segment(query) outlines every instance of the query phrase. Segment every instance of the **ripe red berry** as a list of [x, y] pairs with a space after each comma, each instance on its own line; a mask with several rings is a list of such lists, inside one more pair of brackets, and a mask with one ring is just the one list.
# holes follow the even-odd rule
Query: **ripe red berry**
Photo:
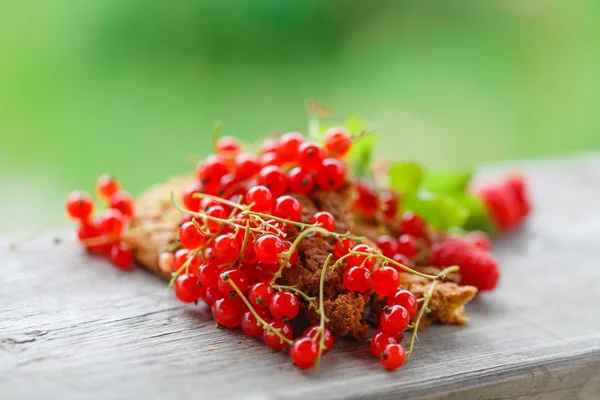
[[[191, 257], [190, 250], [186, 249], [180, 249], [176, 251], [173, 257], [173, 272], [177, 272], [188, 260], [189, 257]], [[201, 260], [197, 256], [192, 258], [188, 264], [187, 271], [191, 273], [197, 273], [199, 269]]]
[[216, 149], [218, 154], [228, 157], [236, 156], [239, 152], [241, 148], [241, 144], [237, 138], [229, 136], [224, 136], [218, 138], [216, 145]]
[[259, 184], [268, 187], [274, 197], [278, 197], [282, 195], [286, 192], [288, 183], [288, 179], [285, 173], [281, 167], [273, 165], [271, 165], [262, 168], [259, 173]]
[[216, 322], [227, 328], [235, 328], [241, 325], [243, 316], [247, 309], [244, 303], [239, 297], [229, 298], [225, 297], [216, 301], [212, 307], [212, 313]]
[[300, 304], [296, 295], [290, 292], [284, 291], [279, 291], [272, 296], [269, 303], [269, 311], [271, 315], [275, 318], [280, 319], [286, 318], [288, 320], [292, 319], [296, 317], [298, 313], [300, 308]]
[[105, 246], [106, 246], [103, 242], [102, 234], [98, 225], [93, 223], [83, 223], [79, 228], [77, 233], [79, 241], [83, 244], [90, 253], [95, 254], [99, 254], [103, 252]]
[[119, 210], [113, 209], [107, 209], [102, 212], [98, 218], [98, 225], [102, 234], [110, 237], [114, 239], [120, 237], [124, 227], [125, 223], [125, 219], [123, 215]]
[[233, 282], [240, 291], [244, 293], [248, 287], [248, 278], [245, 272], [240, 269], [229, 269], [220, 274], [218, 281], [218, 286], [224, 296], [234, 297], [232, 296], [238, 293], [232, 288], [231, 282]]
[[335, 229], [335, 220], [332, 214], [326, 211], [322, 211], [315, 213], [311, 219], [311, 224], [318, 224], [322, 228], [328, 231], [333, 232]]
[[248, 153], [244, 153], [237, 156], [234, 161], [236, 177], [239, 180], [244, 180], [252, 177], [257, 174], [260, 170], [260, 161], [254, 154]]
[[333, 127], [328, 130], [326, 134], [325, 141], [325, 146], [328, 152], [329, 156], [334, 157], [342, 157], [347, 154], [350, 148], [351, 142], [350, 134], [346, 128], [342, 127]]
[[394, 295], [387, 298], [387, 304], [390, 306], [396, 305], [404, 307], [408, 311], [410, 318], [413, 318], [416, 314], [418, 310], [418, 303], [415, 297], [410, 291], [406, 290], [398, 290]]
[[181, 227], [179, 233], [179, 239], [183, 247], [184, 247], [190, 250], [194, 250], [200, 247], [206, 242], [207, 238], [203, 233], [199, 231], [195, 225], [191, 222], [185, 222]]
[[258, 261], [255, 266], [255, 274], [257, 281], [264, 283], [269, 283], [273, 278], [276, 272], [279, 270], [280, 266], [278, 263], [266, 263]]
[[370, 348], [371, 352], [374, 356], [379, 358], [385, 349], [389, 344], [396, 344], [398, 343], [394, 335], [381, 330], [376, 332], [373, 336], [370, 341]]
[[253, 306], [259, 308], [265, 308], [269, 306], [271, 299], [275, 293], [274, 289], [270, 285], [266, 283], [259, 282], [253, 285], [250, 289], [248, 293], [248, 299]]
[[488, 234], [484, 232], [480, 231], [473, 231], [467, 235], [467, 240], [475, 246], [483, 250], [487, 251], [491, 251], [491, 240]]
[[[325, 348], [322, 352], [322, 355], [325, 355], [330, 352], [333, 347], [335, 339], [333, 334], [326, 326], [324, 329], [324, 337], [325, 335], [324, 342]], [[320, 343], [320, 330], [318, 325], [312, 325], [305, 330], [302, 336], [315, 340], [316, 337], [316, 343]]]
[[318, 344], [311, 339], [306, 337], [300, 337], [294, 341], [290, 349], [290, 356], [294, 364], [298, 367], [302, 369], [307, 369], [312, 367], [315, 363], [318, 356]]
[[[349, 265], [356, 266], [363, 266], [371, 271], [376, 263], [376, 258], [365, 255], [357, 255], [352, 255], [345, 259]], [[365, 253], [375, 254], [375, 252], [372, 248], [365, 244], [358, 244], [351, 249], [352, 252], [356, 252]]]
[[276, 152], [277, 151], [278, 143], [278, 139], [274, 138], [268, 138], [263, 141], [260, 148], [260, 153], [263, 154], [267, 153]]
[[[411, 262], [405, 255], [400, 253], [396, 253], [391, 258], [398, 263], [399, 263], [404, 266], [410, 267], [411, 263]], [[401, 273], [401, 269], [395, 265], [392, 264], [393, 267]]]
[[406, 353], [404, 349], [401, 345], [397, 344], [389, 344], [382, 353], [380, 357], [380, 362], [386, 369], [391, 371], [395, 370], [403, 365], [405, 361], [406, 357]]
[[239, 240], [232, 234], [224, 234], [217, 237], [214, 241], [212, 245], [213, 249], [213, 255], [216, 262], [220, 265], [231, 263], [237, 259], [239, 255], [241, 248], [241, 244]]
[[276, 152], [269, 152], [262, 155], [261, 156], [259, 160], [259, 166], [262, 168], [269, 166], [282, 166], [284, 163], [284, 161], [280, 159]]
[[119, 182], [112, 176], [108, 174], [102, 174], [98, 179], [96, 185], [96, 190], [99, 197], [105, 201], [107, 201], [115, 193], [120, 190], [121, 186]]
[[[275, 350], [282, 349], [288, 346], [287, 342], [282, 341], [280, 337], [270, 330], [265, 328], [263, 335], [263, 340], [267, 346]], [[290, 324], [277, 320], [274, 321], [269, 324], [274, 328], [279, 329], [282, 335], [286, 338], [290, 340], [292, 339], [292, 330]]]
[[344, 185], [345, 179], [345, 167], [338, 159], [328, 158], [323, 161], [322, 166], [319, 170], [318, 174], [316, 174], [316, 180], [321, 189], [328, 190], [335, 190], [339, 189]]
[[[290, 265], [295, 265], [298, 259], [298, 250], [296, 247], [290, 256], [288, 262], [289, 260]], [[284, 252], [288, 252], [291, 248], [293, 244], [286, 240], [282, 243], [284, 243], [284, 248], [285, 248]]]
[[346, 288], [350, 291], [359, 292], [365, 292], [370, 289], [371, 279], [371, 275], [368, 269], [363, 267], [357, 266], [353, 266], [348, 269], [344, 272], [343, 279], [343, 283]]
[[357, 207], [363, 216], [369, 218], [373, 217], [380, 208], [379, 197], [377, 191], [368, 183], [362, 180], [358, 180], [356, 186], [358, 194], [358, 198], [354, 206]]
[[185, 208], [191, 211], [196, 212], [200, 211], [202, 199], [193, 196], [196, 194], [202, 192], [202, 184], [199, 182], [194, 182], [185, 187], [182, 199]]
[[288, 195], [284, 195], [277, 198], [274, 205], [273, 210], [273, 216], [284, 219], [290, 220], [296, 222], [300, 222], [302, 215], [302, 207], [300, 203], [297, 199], [293, 197]]
[[416, 239], [412, 235], [404, 234], [399, 237], [398, 241], [397, 252], [401, 254], [404, 254], [407, 258], [412, 259], [417, 255], [418, 249]]
[[408, 326], [410, 322], [410, 316], [407, 310], [401, 306], [396, 305], [392, 306], [386, 306], [383, 312], [380, 317], [381, 328], [385, 331], [391, 334], [398, 334], [404, 331]]
[[71, 218], [76, 219], [85, 220], [89, 218], [93, 211], [94, 205], [93, 201], [91, 197], [88, 193], [81, 191], [73, 191], [68, 197], [66, 203], [66, 209], [68, 214]]
[[220, 274], [220, 270], [217, 266], [213, 264], [208, 263], [200, 266], [198, 276], [199, 276], [199, 280], [203, 286], [218, 286], [218, 279]]
[[343, 238], [341, 238], [336, 241], [334, 248], [334, 253], [339, 259], [349, 253], [354, 246], [354, 244], [351, 239]]
[[205, 293], [203, 298], [207, 305], [211, 306], [211, 307], [219, 300], [224, 298], [223, 294], [222, 293], [219, 289], [217, 285], [216, 284], [213, 286], [206, 286], [205, 289], [206, 287]]
[[311, 172], [304, 169], [300, 167], [295, 167], [288, 172], [289, 190], [295, 193], [304, 194], [309, 193], [313, 189], [315, 184], [315, 180], [314, 176]]
[[418, 238], [421, 237], [426, 237], [425, 226], [425, 221], [419, 216], [412, 212], [408, 211], [402, 215], [401, 224], [400, 228], [403, 234], [411, 235]]
[[[227, 219], [227, 213], [224, 208], [220, 205], [216, 205], [207, 209], [205, 213], [208, 217], [222, 219]], [[208, 219], [206, 224], [208, 228], [211, 233], [215, 233], [220, 231], [222, 225], [219, 221]]]
[[[257, 338], [262, 336], [264, 331], [262, 324], [258, 323], [258, 321], [252, 312], [248, 311], [244, 313], [241, 324], [242, 329], [246, 336], [250, 337]], [[270, 317], [265, 310], [260, 309], [255, 311], [261, 318], [267, 322], [270, 322]]]
[[483, 250], [464, 240], [457, 238], [449, 238], [433, 246], [431, 256], [431, 265], [439, 267], [445, 267], [455, 265], [460, 267], [459, 274], [461, 278], [460, 283], [463, 285], [472, 285], [483, 291], [495, 289], [500, 276], [498, 266], [496, 260], [491, 256], [489, 252]]
[[285, 250], [285, 246], [281, 238], [271, 234], [266, 234], [258, 238], [254, 245], [255, 249], [258, 259], [264, 263], [271, 264], [277, 263], [280, 257], [281, 253]]
[[287, 162], [293, 162], [298, 160], [299, 154], [299, 146], [304, 142], [304, 138], [301, 133], [293, 132], [282, 134], [282, 136], [279, 139], [277, 147], [277, 153], [279, 157]]
[[248, 204], [252, 210], [257, 212], [266, 213], [270, 212], [273, 206], [274, 202], [272, 193], [266, 186], [258, 185], [260, 186], [255, 186], [249, 189], [245, 197], [246, 204]]
[[371, 286], [376, 293], [382, 296], [388, 296], [392, 294], [398, 290], [400, 279], [397, 270], [392, 267], [388, 266], [383, 266], [372, 274], [371, 282]]
[[110, 253], [110, 258], [112, 263], [119, 268], [124, 270], [129, 269], [133, 266], [134, 257], [133, 256], [133, 252], [129, 246], [125, 243], [119, 241], [111, 246]]
[[397, 193], [393, 191], [383, 191], [380, 196], [381, 207], [385, 217], [389, 219], [394, 219], [398, 213], [399, 203], [399, 198]]
[[110, 197], [109, 206], [110, 208], [119, 210], [127, 218], [131, 218], [134, 214], [134, 204], [133, 199], [129, 193], [121, 191], [115, 193]]
[[376, 243], [378, 247], [385, 256], [391, 258], [397, 253], [398, 249], [398, 241], [394, 237], [387, 235], [382, 235], [377, 238]]
[[218, 155], [212, 154], [198, 164], [196, 170], [196, 174], [199, 181], [203, 183], [205, 189], [209, 192], [215, 193], [218, 189], [220, 179], [229, 172], [229, 167], [227, 161], [222, 156]]
[[181, 274], [176, 280], [174, 286], [174, 291], [176, 296], [181, 302], [186, 303], [192, 303], [198, 300], [203, 292], [201, 284], [199, 285], [198, 277], [194, 274]]
[[321, 145], [315, 142], [309, 142], [304, 142], [299, 148], [299, 162], [302, 168], [309, 171], [313, 171], [318, 170], [321, 166], [325, 157], [325, 153]]

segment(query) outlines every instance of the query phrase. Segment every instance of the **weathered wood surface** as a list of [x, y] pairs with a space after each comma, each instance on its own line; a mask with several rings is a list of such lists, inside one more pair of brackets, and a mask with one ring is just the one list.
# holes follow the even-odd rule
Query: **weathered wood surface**
[[[206, 308], [179, 305], [173, 297], [165, 293], [165, 283], [142, 269], [129, 273], [117, 270], [104, 261], [86, 256], [72, 240], [72, 232], [62, 231], [40, 237], [9, 250], [7, 238], [0, 240], [0, 399], [23, 399], [130, 398], [134, 399], [195, 398], [298, 399], [360, 398], [593, 399], [600, 399], [600, 154], [528, 164], [524, 167], [530, 177], [536, 211], [527, 225], [518, 233], [497, 242], [496, 252], [502, 264], [504, 277], [496, 292], [478, 297], [468, 308], [472, 323], [465, 327], [437, 326], [423, 332], [410, 364], [393, 373], [385, 372], [363, 343], [341, 342], [324, 360], [319, 374], [306, 374], [292, 366], [286, 354], [274, 352], [235, 331], [217, 331]], [[63, 239], [59, 244], [52, 243], [55, 236]]]

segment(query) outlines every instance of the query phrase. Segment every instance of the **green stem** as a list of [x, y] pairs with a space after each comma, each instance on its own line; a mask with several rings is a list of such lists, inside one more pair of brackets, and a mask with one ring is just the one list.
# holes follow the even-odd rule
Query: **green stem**
[[316, 299], [315, 297], [311, 297], [306, 294], [299, 289], [293, 286], [280, 285], [276, 284], [272, 284], [271, 286], [276, 290], [285, 290], [293, 292], [302, 297], [310, 304], [310, 306], [316, 309], [317, 308]]
[[218, 153], [217, 144], [220, 131], [221, 127], [221, 123], [220, 121], [216, 121], [213, 128], [212, 135], [212, 142], [215, 153]]
[[235, 208], [242, 210], [247, 210], [247, 207], [235, 202], [221, 198], [221, 197], [203, 193], [194, 193], [193, 196], [195, 198], [208, 198], [212, 200], [216, 201], [229, 206]]
[[368, 256], [376, 258], [387, 262], [396, 266], [405, 271], [413, 274], [427, 279], [434, 280], [438, 278], [438, 276], [434, 275], [425, 274], [410, 268], [390, 258], [385, 256], [380, 252], [373, 253], [361, 252], [356, 252], [352, 251], [348, 254]]
[[[325, 345], [325, 321], [326, 319], [324, 307], [324, 283], [327, 269], [330, 261], [332, 257], [332, 254], [329, 254], [323, 266], [320, 279], [319, 290], [319, 306], [320, 322], [318, 330], [319, 330], [320, 339], [318, 349], [318, 353], [317, 358], [314, 365], [314, 369], [316, 372], [319, 368], [320, 362]], [[317, 336], [315, 334], [315, 339]]]
[[275, 220], [284, 223], [292, 225], [294, 225], [303, 229], [308, 226], [313, 226], [311, 225], [310, 225], [285, 219], [273, 216], [273, 215], [248, 210], [242, 212], [241, 215], [248, 215], [255, 216], [263, 218]]
[[173, 272], [172, 277], [167, 287], [167, 291], [170, 291], [173, 287], [175, 282], [184, 270], [187, 272], [190, 265], [194, 257], [196, 257], [200, 249], [198, 249], [188, 253], [188, 256], [185, 263], [174, 273]]
[[244, 295], [233, 281], [226, 274], [222, 274], [221, 277], [228, 282], [240, 297], [257, 320], [263, 327], [265, 329], [271, 330], [273, 333], [279, 337], [281, 341], [286, 343], [289, 345], [293, 344], [293, 341], [289, 339], [282, 334], [278, 328], [275, 328], [259, 316], [256, 312], [252, 305]]
[[191, 215], [193, 217], [200, 218], [205, 222], [208, 220], [216, 222], [220, 224], [227, 224], [243, 229], [246, 227], [240, 224], [235, 223], [233, 219], [225, 219], [209, 216], [204, 213], [196, 212], [186, 209], [175, 202], [174, 198], [174, 194], [175, 193], [171, 192], [171, 201], [174, 206], [180, 211], [187, 214]]

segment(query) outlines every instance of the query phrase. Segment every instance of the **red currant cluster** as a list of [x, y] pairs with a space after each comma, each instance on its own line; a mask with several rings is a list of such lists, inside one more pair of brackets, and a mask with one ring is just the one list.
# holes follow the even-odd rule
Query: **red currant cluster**
[[504, 231], [514, 228], [529, 214], [531, 207], [526, 191], [526, 187], [524, 179], [519, 176], [513, 176], [501, 182], [484, 186], [478, 190], [478, 194], [485, 204], [499, 230]]
[[90, 253], [104, 255], [110, 259], [115, 266], [122, 269], [130, 269], [133, 264], [133, 252], [121, 238], [127, 226], [129, 220], [133, 217], [134, 211], [133, 200], [127, 192], [122, 191], [120, 183], [109, 175], [103, 175], [98, 179], [96, 187], [98, 196], [107, 206], [95, 219], [93, 218], [94, 206], [94, 201], [88, 193], [81, 191], [72, 192], [68, 197], [66, 203], [66, 209], [69, 216], [78, 221], [80, 225], [77, 233], [79, 241], [85, 246]]

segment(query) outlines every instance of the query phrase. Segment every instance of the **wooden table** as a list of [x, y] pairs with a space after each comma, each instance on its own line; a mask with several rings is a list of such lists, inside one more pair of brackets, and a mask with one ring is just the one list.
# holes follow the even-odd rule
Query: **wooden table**
[[0, 399], [26, 399], [127, 398], [132, 399], [205, 398], [290, 399], [407, 398], [600, 399], [600, 153], [567, 159], [529, 163], [522, 167], [530, 175], [535, 211], [528, 224], [514, 235], [497, 241], [496, 252], [503, 269], [504, 278], [495, 293], [480, 296], [467, 308], [472, 321], [467, 327], [439, 326], [424, 330], [410, 363], [393, 373], [384, 371], [364, 343], [340, 342], [324, 360], [320, 373], [309, 375], [292, 366], [287, 354], [274, 352], [239, 332], [216, 330], [207, 308], [181, 305], [165, 289], [165, 283], [142, 269], [123, 273], [104, 261], [86, 256], [72, 239], [72, 231], [62, 231], [40, 236], [9, 250], [8, 238], [0, 239]]

